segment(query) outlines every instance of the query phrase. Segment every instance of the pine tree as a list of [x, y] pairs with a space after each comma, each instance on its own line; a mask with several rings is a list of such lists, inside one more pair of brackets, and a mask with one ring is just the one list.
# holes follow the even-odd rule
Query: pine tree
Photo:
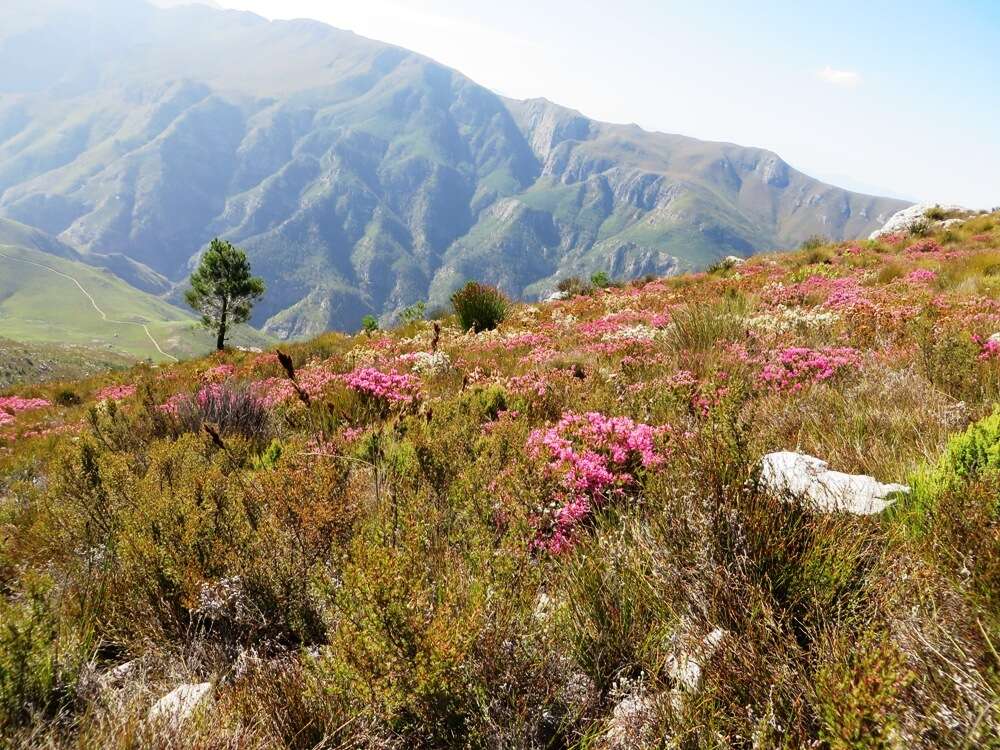
[[202, 257], [198, 268], [190, 277], [191, 288], [187, 291], [185, 297], [188, 304], [202, 315], [201, 322], [203, 326], [217, 333], [217, 350], [223, 350], [231, 326], [248, 321], [254, 303], [262, 297], [266, 286], [261, 278], [252, 276], [250, 264], [244, 251], [227, 241], [215, 239]]

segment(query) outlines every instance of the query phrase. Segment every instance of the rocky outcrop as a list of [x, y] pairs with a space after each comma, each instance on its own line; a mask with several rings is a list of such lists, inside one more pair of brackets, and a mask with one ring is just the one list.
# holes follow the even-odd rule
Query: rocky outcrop
[[929, 211], [940, 211], [943, 215], [958, 213], [964, 215], [972, 213], [969, 209], [955, 205], [944, 205], [929, 203], [919, 203], [901, 210], [891, 216], [884, 226], [871, 234], [869, 239], [877, 239], [883, 236], [899, 233], [906, 233], [911, 231], [920, 224], [947, 226], [954, 223], [954, 219], [946, 219], [939, 221], [929, 219], [927, 215]]
[[892, 495], [909, 493], [910, 487], [899, 484], [884, 484], [867, 475], [853, 475], [829, 470], [827, 463], [817, 458], [799, 453], [785, 451], [769, 454], [762, 459], [760, 481], [763, 488], [777, 495], [804, 502], [810, 508], [819, 512], [840, 512], [858, 515], [870, 515], [880, 513], [893, 504]]

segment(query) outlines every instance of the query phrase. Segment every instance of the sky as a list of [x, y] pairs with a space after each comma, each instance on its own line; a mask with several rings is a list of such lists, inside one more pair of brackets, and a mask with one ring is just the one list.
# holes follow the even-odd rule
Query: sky
[[637, 124], [648, 129], [771, 149], [805, 173], [850, 189], [975, 208], [1000, 207], [1000, 0], [955, 0], [948, 2], [879, 0], [830, 2], [679, 0], [245, 0], [215, 0], [223, 6], [251, 11], [269, 18], [311, 18], [425, 54], [501, 94], [518, 98], [543, 97], [602, 121]]

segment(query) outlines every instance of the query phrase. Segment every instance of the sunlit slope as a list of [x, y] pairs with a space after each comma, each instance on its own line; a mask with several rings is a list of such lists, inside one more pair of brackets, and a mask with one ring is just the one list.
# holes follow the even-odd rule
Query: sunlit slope
[[[212, 349], [212, 336], [196, 327], [196, 320], [192, 315], [153, 296], [137, 290], [109, 273], [72, 261], [22, 247], [0, 246], [0, 335], [19, 341], [80, 345], [103, 349], [130, 357], [166, 361], [202, 353]], [[263, 337], [248, 329], [240, 332], [234, 345], [260, 345], [266, 342]]]

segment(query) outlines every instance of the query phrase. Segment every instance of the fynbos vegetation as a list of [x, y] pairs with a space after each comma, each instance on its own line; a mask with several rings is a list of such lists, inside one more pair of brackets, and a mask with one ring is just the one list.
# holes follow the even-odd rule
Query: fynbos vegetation
[[277, 353], [221, 352], [207, 359], [3, 392], [0, 401], [0, 738], [9, 747], [66, 748], [951, 748], [996, 746], [1000, 717], [1000, 215], [985, 215], [918, 237], [902, 234], [720, 264], [707, 273], [618, 285], [567, 283], [568, 298], [539, 305], [517, 305], [476, 284], [455, 295], [455, 316], [427, 322], [414, 312], [399, 330], [324, 336]]

